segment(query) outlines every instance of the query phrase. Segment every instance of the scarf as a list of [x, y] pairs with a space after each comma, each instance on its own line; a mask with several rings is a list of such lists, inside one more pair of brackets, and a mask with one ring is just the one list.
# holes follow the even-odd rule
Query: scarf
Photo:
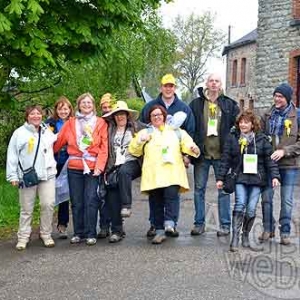
[[292, 106], [291, 102], [285, 109], [278, 109], [274, 108], [271, 113], [271, 115], [269, 121], [270, 130], [270, 134], [276, 136], [282, 136], [284, 131], [284, 122], [292, 107]]

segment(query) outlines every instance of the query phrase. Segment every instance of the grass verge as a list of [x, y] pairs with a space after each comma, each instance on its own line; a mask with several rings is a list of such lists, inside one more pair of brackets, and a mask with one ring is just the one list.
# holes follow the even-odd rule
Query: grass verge
[[[5, 171], [0, 169], [0, 240], [9, 238], [17, 231], [18, 227], [19, 217], [19, 213], [20, 209], [19, 204], [18, 188], [12, 186], [6, 182], [5, 177]], [[33, 223], [33, 227], [39, 223], [39, 206], [38, 201], [36, 201], [34, 210]]]

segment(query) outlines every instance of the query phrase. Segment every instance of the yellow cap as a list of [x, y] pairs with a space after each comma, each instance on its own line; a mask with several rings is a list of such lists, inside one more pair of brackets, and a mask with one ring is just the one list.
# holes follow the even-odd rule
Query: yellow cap
[[171, 84], [176, 85], [176, 82], [174, 76], [171, 74], [167, 74], [163, 76], [161, 82], [162, 85]]
[[100, 106], [102, 106], [102, 104], [106, 103], [110, 103], [112, 100], [112, 95], [109, 93], [107, 93], [103, 95], [100, 101]]

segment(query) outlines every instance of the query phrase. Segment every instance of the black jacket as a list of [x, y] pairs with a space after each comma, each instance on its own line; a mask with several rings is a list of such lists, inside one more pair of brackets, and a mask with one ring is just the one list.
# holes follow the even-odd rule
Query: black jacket
[[[244, 174], [243, 169], [242, 154], [241, 156], [239, 141], [240, 134], [239, 130], [229, 134], [226, 140], [221, 158], [221, 162], [216, 179], [223, 181], [230, 168], [236, 171], [238, 175], [236, 182], [237, 183], [248, 185], [265, 186], [267, 183], [268, 174], [270, 174], [271, 178], [276, 178], [280, 179], [279, 171], [277, 163], [273, 161], [270, 157], [272, 153], [272, 147], [266, 135], [260, 132], [255, 134], [255, 145], [253, 140], [248, 146], [247, 149], [247, 154], [255, 154], [255, 147], [256, 145], [256, 153], [258, 156], [258, 174]], [[238, 170], [235, 169], [239, 166]], [[245, 154], [245, 148], [244, 151]]]
[[[239, 113], [239, 108], [236, 101], [222, 94], [218, 97], [217, 102], [222, 112], [221, 116], [220, 133], [220, 143], [221, 147], [220, 151], [222, 153], [225, 140], [230, 131], [230, 129], [234, 126], [236, 118]], [[195, 119], [195, 129], [194, 140], [197, 145], [200, 149], [202, 154], [204, 154], [204, 140], [205, 136], [204, 125], [204, 112], [203, 114], [205, 97], [203, 87], [198, 88], [199, 97], [193, 100], [189, 105], [194, 115]]]

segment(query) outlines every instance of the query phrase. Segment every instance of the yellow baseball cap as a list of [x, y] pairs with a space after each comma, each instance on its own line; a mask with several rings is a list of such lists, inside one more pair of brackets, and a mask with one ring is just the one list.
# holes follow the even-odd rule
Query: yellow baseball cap
[[163, 76], [161, 80], [161, 84], [163, 85], [170, 84], [176, 85], [176, 81], [173, 75], [171, 74], [167, 74]]

